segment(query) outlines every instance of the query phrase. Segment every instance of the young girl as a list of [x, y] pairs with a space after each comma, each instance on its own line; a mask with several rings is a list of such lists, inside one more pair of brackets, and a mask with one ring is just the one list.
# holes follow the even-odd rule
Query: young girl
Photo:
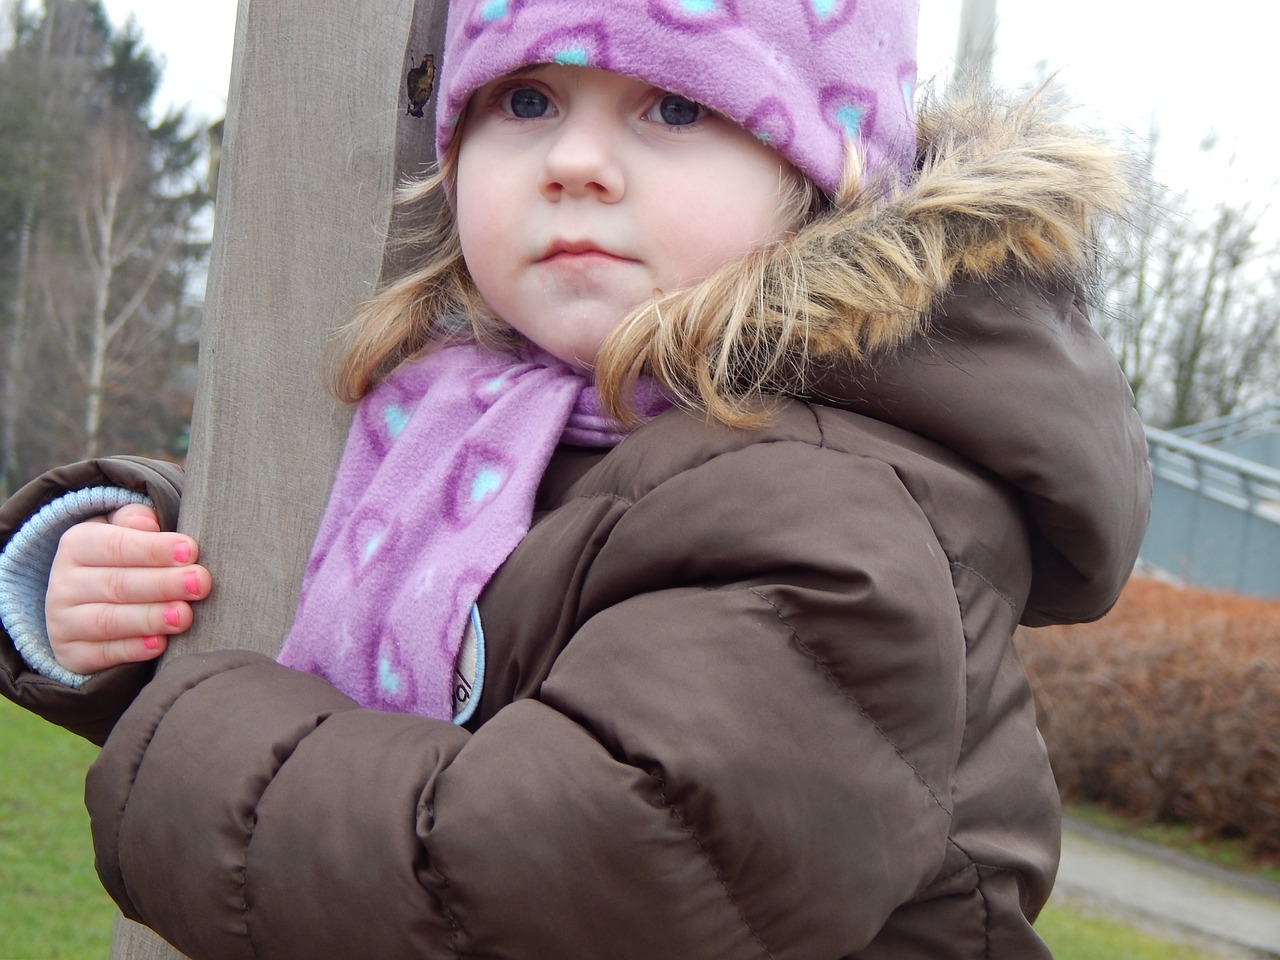
[[[1084, 316], [1082, 285], [1092, 266], [1095, 219], [1118, 208], [1123, 191], [1112, 154], [1027, 105], [1005, 108], [972, 100], [911, 113], [915, 3], [633, 0], [593, 8], [567, 0], [452, 3], [437, 132], [440, 172], [418, 192], [448, 197], [419, 269], [364, 306], [348, 336], [338, 391], [361, 403], [280, 664], [243, 650], [181, 657], [152, 678], [150, 666], [212, 586], [191, 539], [168, 531], [179, 480], [163, 467], [112, 458], [64, 470], [21, 491], [0, 515], [4, 693], [105, 745], [86, 785], [100, 876], [121, 909], [192, 956], [1026, 958], [1049, 955], [1030, 926], [1049, 893], [1058, 854], [1057, 797], [1012, 639], [1015, 626], [1096, 618], [1111, 605], [1135, 558], [1148, 508], [1145, 444], [1123, 376]], [[55, 554], [47, 533], [70, 526]]]

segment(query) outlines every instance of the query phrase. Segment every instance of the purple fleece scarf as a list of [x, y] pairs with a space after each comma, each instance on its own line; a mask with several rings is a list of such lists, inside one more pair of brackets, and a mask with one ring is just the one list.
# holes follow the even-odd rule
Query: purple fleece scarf
[[[627, 431], [601, 413], [595, 391], [581, 374], [550, 357], [512, 358], [470, 345], [442, 349], [400, 370], [370, 392], [358, 408], [305, 575], [294, 624], [279, 655], [280, 663], [322, 676], [364, 707], [450, 719], [453, 672], [472, 606], [492, 575], [529, 530], [537, 488], [558, 443], [611, 448]], [[652, 416], [671, 405], [657, 388], [647, 383], [638, 394], [637, 407], [642, 416]]]

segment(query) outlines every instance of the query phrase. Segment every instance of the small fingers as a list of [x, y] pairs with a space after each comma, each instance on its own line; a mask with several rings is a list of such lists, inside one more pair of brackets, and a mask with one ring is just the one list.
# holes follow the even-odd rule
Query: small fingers
[[67, 669], [80, 674], [93, 674], [125, 663], [142, 662], [159, 658], [167, 648], [169, 638], [161, 634], [124, 638], [95, 643], [83, 642], [74, 643], [59, 651], [57, 657], [59, 663]]
[[198, 565], [168, 568], [136, 567], [101, 567], [66, 564], [51, 572], [46, 604], [55, 608], [71, 608], [94, 604], [117, 604], [121, 605], [158, 604], [175, 601], [189, 602], [206, 598], [211, 590], [211, 578], [207, 569]]
[[171, 636], [185, 632], [192, 625], [193, 613], [189, 603], [179, 601], [159, 604], [84, 604], [61, 611], [57, 620], [50, 619], [48, 626], [55, 657], [64, 667], [79, 673], [92, 673], [120, 663], [151, 659], [163, 653]]
[[171, 567], [192, 564], [198, 559], [198, 547], [193, 539], [181, 534], [141, 528], [151, 520], [146, 514], [124, 514], [124, 524], [115, 521], [127, 507], [113, 515], [113, 522], [89, 521], [77, 524], [64, 533], [59, 541], [58, 556], [64, 562], [87, 567]]
[[108, 638], [105, 643], [122, 639], [163, 637], [184, 632], [191, 626], [193, 615], [190, 604], [182, 601], [160, 603], [134, 604], [87, 604], [77, 609], [75, 616], [85, 624], [85, 634]]
[[153, 659], [163, 652], [170, 636], [187, 631], [192, 623], [192, 604], [208, 596], [213, 586], [208, 569], [197, 563], [198, 547], [192, 537], [160, 530], [153, 509], [129, 504], [105, 518], [79, 523], [62, 535], [51, 569], [46, 593], [45, 616], [49, 639], [58, 663], [78, 673], [93, 673], [121, 663]]
[[132, 505], [115, 512], [110, 518], [77, 524], [63, 535], [50, 572], [45, 603], [46, 627], [56, 660], [65, 667], [78, 673], [93, 673], [121, 663], [153, 659], [165, 651], [168, 637], [188, 630], [192, 621], [192, 604], [208, 596], [213, 586], [208, 569], [196, 563], [196, 541], [182, 535], [157, 531], [152, 510]]

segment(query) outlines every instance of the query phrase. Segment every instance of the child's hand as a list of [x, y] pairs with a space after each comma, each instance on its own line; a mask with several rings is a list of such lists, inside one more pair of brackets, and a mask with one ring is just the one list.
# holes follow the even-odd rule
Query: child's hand
[[105, 517], [77, 524], [62, 536], [50, 573], [46, 602], [46, 625], [56, 662], [75, 673], [92, 674], [122, 663], [155, 659], [165, 650], [169, 637], [189, 629], [192, 621], [191, 602], [207, 597], [212, 587], [209, 571], [196, 563], [198, 546], [189, 536], [161, 531], [154, 511], [141, 505], [128, 505]]

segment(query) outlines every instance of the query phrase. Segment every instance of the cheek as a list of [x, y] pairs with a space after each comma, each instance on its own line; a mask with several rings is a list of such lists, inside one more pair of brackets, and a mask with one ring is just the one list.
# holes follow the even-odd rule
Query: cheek
[[669, 258], [682, 283], [695, 282], [756, 246], [782, 238], [789, 225], [780, 208], [777, 177], [763, 178], [757, 175], [754, 182], [737, 183], [733, 189], [726, 187], [727, 178], [705, 182], [699, 190], [686, 193], [668, 207], [667, 228]]
[[489, 241], [502, 239], [503, 231], [501, 221], [509, 204], [502, 193], [503, 185], [509, 178], [503, 176], [484, 142], [474, 143], [466, 134], [458, 157], [455, 190], [455, 211], [459, 234], [465, 246], [479, 247]]
[[471, 249], [481, 247], [488, 231], [487, 226], [490, 220], [491, 211], [485, 201], [483, 192], [477, 190], [460, 176], [458, 182], [455, 209], [457, 228], [465, 252], [469, 253]]
[[503, 241], [511, 235], [502, 221], [504, 206], [491, 190], [483, 189], [483, 181], [472, 169], [470, 178], [459, 171], [455, 207], [457, 227], [464, 261], [471, 276], [482, 295], [488, 300], [500, 275], [502, 264], [511, 262], [511, 248]]
[[463, 207], [459, 205], [458, 216], [458, 229], [463, 258], [468, 272], [482, 296], [488, 297], [488, 289], [492, 286], [495, 263], [492, 246], [487, 241], [481, 226], [485, 222], [481, 219], [468, 219], [463, 213]]

